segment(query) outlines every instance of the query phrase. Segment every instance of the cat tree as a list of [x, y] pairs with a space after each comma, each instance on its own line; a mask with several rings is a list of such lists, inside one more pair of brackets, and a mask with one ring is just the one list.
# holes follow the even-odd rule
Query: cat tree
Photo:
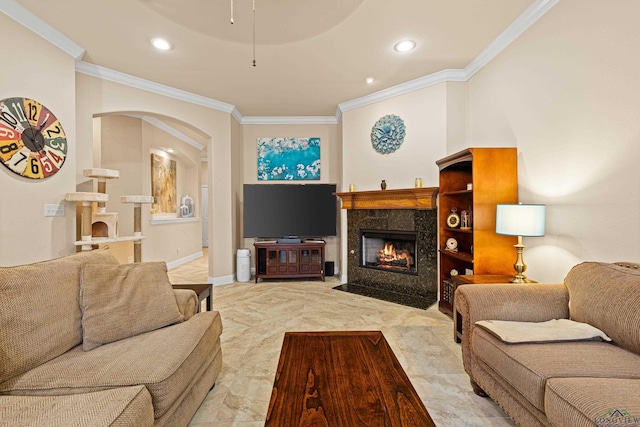
[[[77, 246], [81, 246], [83, 250], [92, 250], [94, 245], [118, 242], [133, 241], [134, 245], [134, 262], [141, 262], [141, 242], [143, 238], [141, 227], [141, 205], [153, 203], [153, 196], [121, 196], [121, 203], [134, 204], [134, 236], [119, 236], [118, 223], [118, 213], [106, 213], [106, 203], [108, 199], [106, 192], [106, 180], [119, 178], [119, 171], [115, 170], [94, 168], [83, 170], [84, 176], [98, 180], [98, 192], [85, 192], [67, 193], [66, 200], [73, 202], [82, 202], [81, 231], [81, 240], [73, 243]], [[98, 203], [97, 211], [93, 213], [92, 204]]]

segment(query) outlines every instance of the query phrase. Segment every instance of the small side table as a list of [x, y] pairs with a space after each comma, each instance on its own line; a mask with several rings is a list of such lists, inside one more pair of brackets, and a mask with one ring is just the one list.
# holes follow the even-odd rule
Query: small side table
[[202, 301], [206, 299], [206, 311], [212, 311], [212, 284], [172, 284], [173, 289], [187, 289], [195, 291], [198, 296], [198, 313], [200, 310]]
[[451, 282], [453, 287], [452, 292], [454, 304], [453, 305], [454, 337], [454, 341], [457, 343], [461, 343], [462, 333], [462, 319], [461, 315], [457, 310], [455, 304], [455, 291], [458, 286], [472, 284], [510, 283], [513, 279], [515, 275], [458, 275], [451, 277]]

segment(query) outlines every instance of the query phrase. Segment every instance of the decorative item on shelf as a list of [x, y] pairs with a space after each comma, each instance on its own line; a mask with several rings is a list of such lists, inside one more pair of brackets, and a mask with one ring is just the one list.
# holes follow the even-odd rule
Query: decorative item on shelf
[[453, 207], [455, 208], [451, 208], [451, 212], [447, 217], [446, 222], [448, 227], [452, 228], [456, 228], [460, 227], [461, 220], [460, 216], [457, 212], [457, 208]]
[[399, 116], [393, 115], [386, 115], [377, 121], [372, 128], [371, 133], [371, 141], [373, 146], [376, 151], [382, 154], [389, 154], [395, 152], [403, 142], [406, 134], [404, 122]]
[[422, 178], [416, 178], [415, 181], [415, 188], [422, 188]]
[[193, 217], [194, 215], [194, 207], [193, 198], [192, 198], [187, 194], [181, 198], [180, 215], [182, 217]]
[[517, 257], [514, 267], [516, 274], [511, 283], [527, 283], [529, 281], [524, 274], [527, 268], [523, 259], [523, 254], [525, 246], [522, 242], [522, 236], [529, 237], [544, 236], [545, 232], [545, 228], [546, 206], [539, 204], [498, 204], [496, 212], [496, 234], [517, 236], [518, 240], [516, 245]]
[[461, 213], [461, 224], [460, 228], [464, 230], [469, 230], [472, 228], [471, 223], [472, 225], [471, 216], [471, 211], [467, 210], [463, 210]]
[[467, 183], [466, 188], [468, 190], [472, 190], [473, 188], [473, 184], [471, 183]]
[[61, 169], [66, 159], [68, 144], [65, 133], [59, 121], [53, 113], [43, 105], [29, 98], [16, 97], [0, 100], [0, 109], [2, 113], [0, 117], [0, 162], [15, 174], [32, 179], [42, 179], [53, 175]]
[[450, 275], [451, 277], [456, 276], [459, 274], [458, 270], [454, 268], [450, 270]]
[[473, 269], [465, 268], [465, 275], [473, 275], [474, 273]]
[[350, 184], [349, 186], [349, 190], [350, 192], [354, 192], [356, 191], [356, 187], [355, 184]]
[[458, 243], [456, 239], [454, 238], [448, 238], [445, 245], [446, 245], [446, 250], [453, 252], [457, 252], [458, 250]]
[[387, 186], [387, 184], [385, 180], [382, 180], [381, 183], [381, 188], [382, 190], [386, 190]]

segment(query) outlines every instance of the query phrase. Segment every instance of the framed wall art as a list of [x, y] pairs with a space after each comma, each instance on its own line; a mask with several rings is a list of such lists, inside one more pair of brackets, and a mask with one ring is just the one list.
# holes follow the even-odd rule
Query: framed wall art
[[154, 200], [152, 207], [153, 214], [177, 214], [177, 196], [176, 161], [162, 156], [151, 153], [151, 168], [152, 178], [151, 183]]

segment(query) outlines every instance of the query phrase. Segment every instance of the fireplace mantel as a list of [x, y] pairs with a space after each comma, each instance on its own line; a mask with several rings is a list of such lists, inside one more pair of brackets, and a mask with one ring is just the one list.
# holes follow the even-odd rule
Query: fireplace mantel
[[417, 209], [424, 210], [437, 208], [436, 201], [439, 187], [427, 187], [425, 188], [416, 188], [351, 192], [343, 192], [335, 193], [342, 201], [342, 209]]

